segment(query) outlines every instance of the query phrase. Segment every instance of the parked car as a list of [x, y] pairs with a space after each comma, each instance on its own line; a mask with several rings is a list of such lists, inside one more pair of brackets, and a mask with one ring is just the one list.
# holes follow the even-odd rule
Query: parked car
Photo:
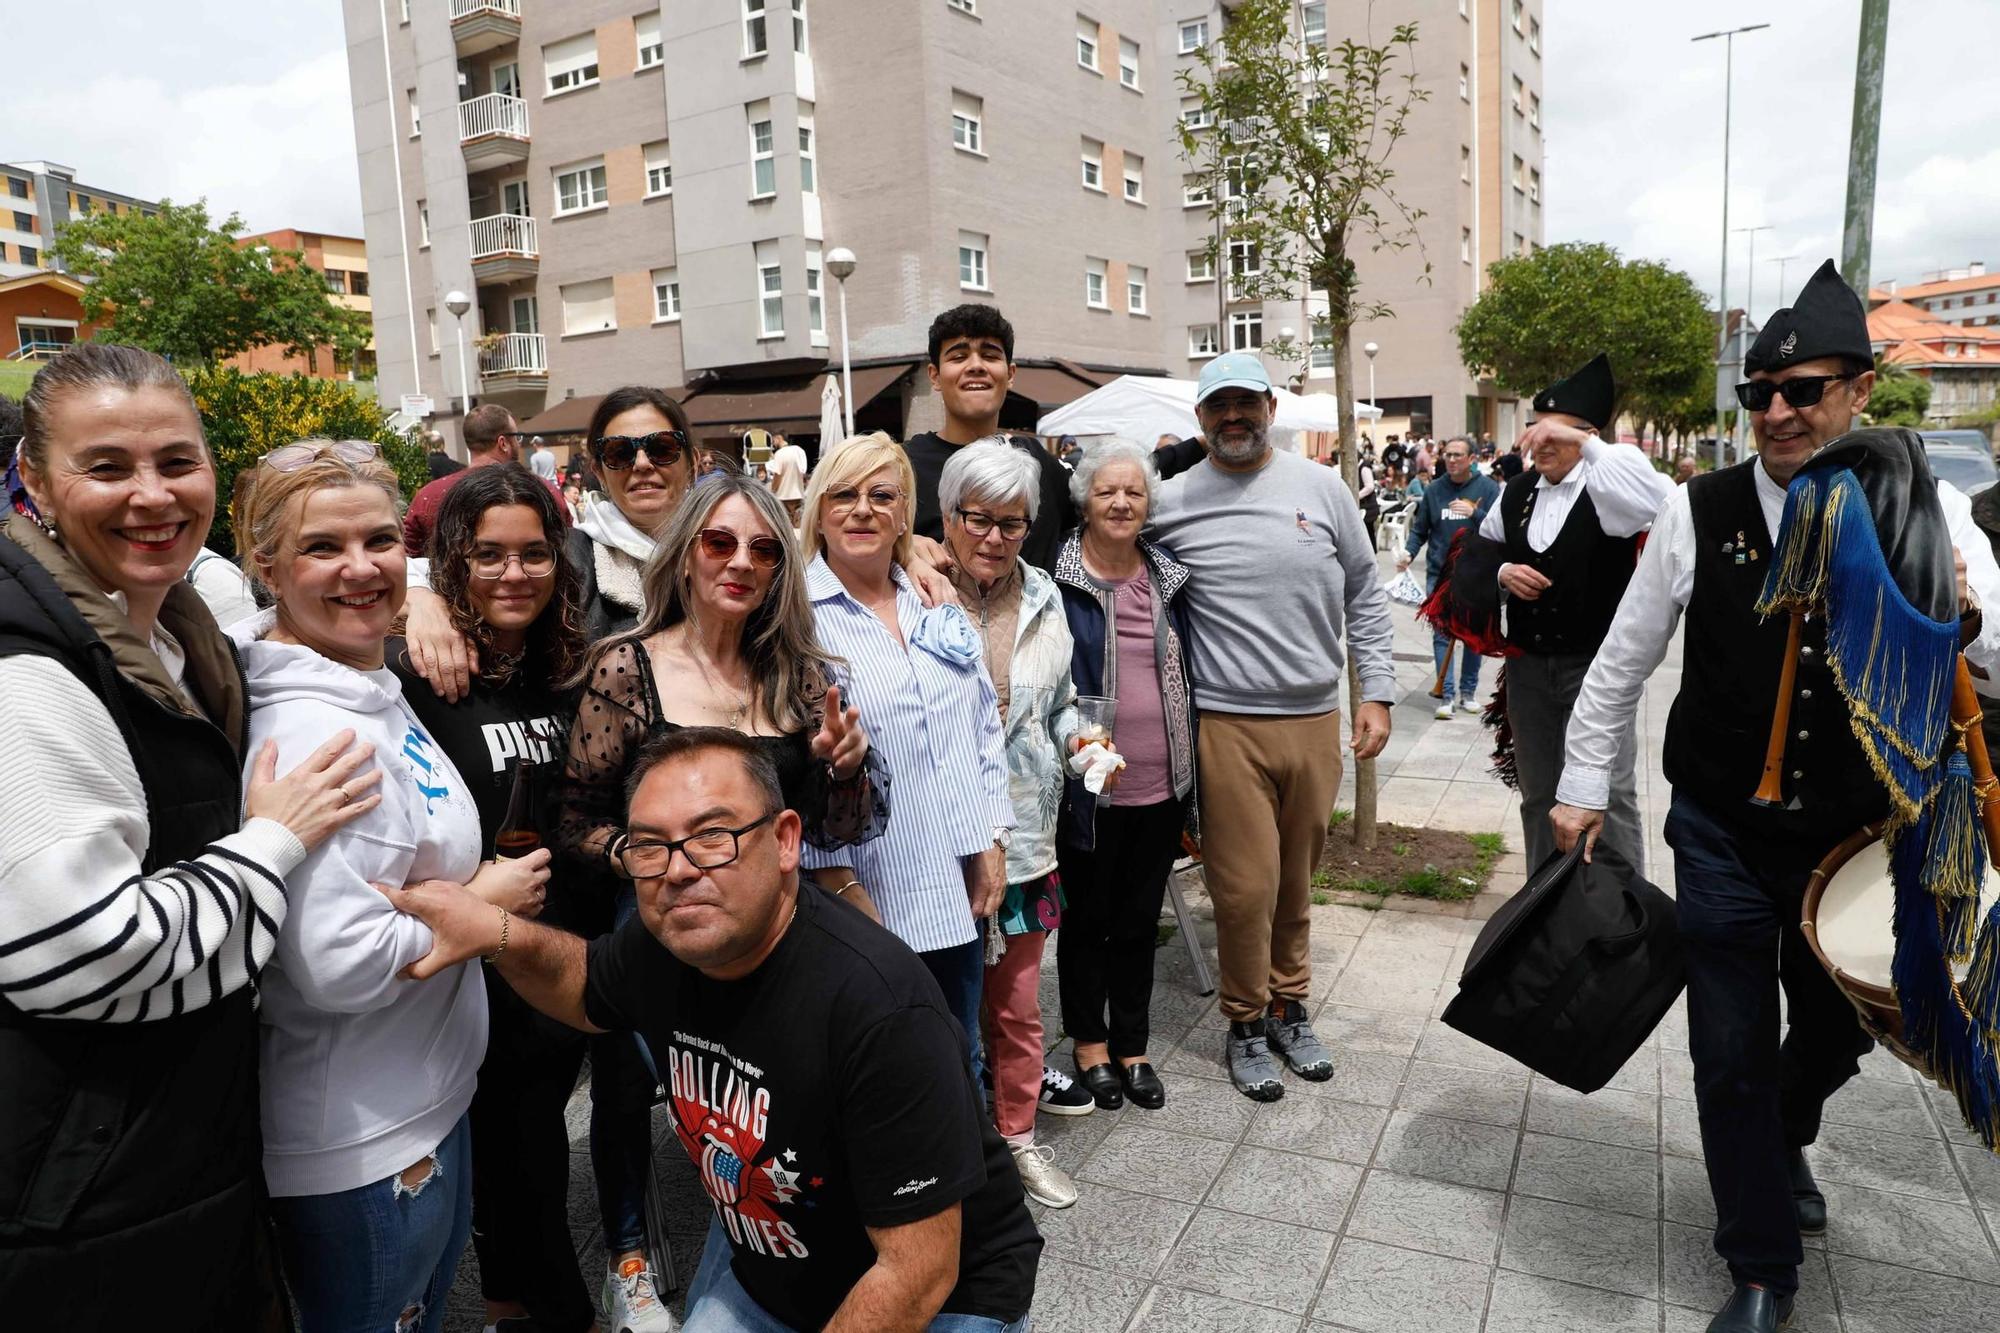
[[1976, 429], [1921, 431], [1933, 473], [1968, 495], [1975, 495], [2000, 481], [2000, 468], [1996, 468], [1992, 446], [1985, 433]]

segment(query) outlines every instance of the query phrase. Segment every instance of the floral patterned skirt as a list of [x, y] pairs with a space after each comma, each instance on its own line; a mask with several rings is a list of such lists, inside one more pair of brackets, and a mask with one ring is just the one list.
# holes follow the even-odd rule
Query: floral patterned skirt
[[1020, 884], [1008, 884], [1000, 909], [996, 915], [1003, 935], [1015, 935], [1036, 931], [1050, 931], [1059, 926], [1065, 901], [1058, 874], [1054, 871]]

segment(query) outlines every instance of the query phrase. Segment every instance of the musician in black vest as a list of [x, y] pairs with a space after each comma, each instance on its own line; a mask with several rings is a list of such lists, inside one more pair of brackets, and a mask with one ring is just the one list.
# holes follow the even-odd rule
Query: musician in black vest
[[[1641, 561], [1574, 706], [1553, 822], [1558, 846], [1593, 845], [1604, 827], [1609, 770], [1647, 678], [1662, 659], [1683, 608], [1687, 618], [1681, 687], [1670, 714], [1663, 764], [1674, 793], [1664, 837], [1674, 852], [1679, 921], [1687, 957], [1689, 1033], [1704, 1154], [1718, 1219], [1713, 1241], [1737, 1285], [1709, 1333], [1766, 1333], [1790, 1319], [1803, 1254], [1800, 1236], [1824, 1231], [1827, 1211], [1802, 1150], [1817, 1138], [1824, 1102], [1852, 1076], [1871, 1045], [1849, 1004], [1808, 950], [1799, 927], [1805, 879], [1835, 844], [1887, 811], [1887, 798], [1850, 727], [1846, 703], [1824, 658], [1825, 630], [1816, 617], [1806, 623], [1783, 756], [1784, 805], [1755, 805], [1787, 642], [1787, 620], [1757, 614], [1789, 480], [1813, 452], [1851, 429], [1875, 381], [1863, 307], [1829, 261], [1809, 280], [1794, 306], [1775, 312], [1745, 359], [1749, 381], [1737, 388], [1758, 444], [1758, 457], [1678, 486], [1656, 519]], [[1789, 1027], [1780, 1042], [1780, 986]], [[1957, 511], [1940, 486], [1948, 519]]]
[[[1641, 534], [1674, 489], [1636, 446], [1604, 442], [1614, 415], [1615, 387], [1608, 358], [1600, 354], [1582, 369], [1542, 391], [1532, 400], [1536, 419], [1516, 447], [1534, 460], [1534, 469], [1511, 478], [1483, 518], [1478, 535], [1501, 545], [1498, 572], [1505, 638], [1522, 653], [1506, 666], [1506, 703], [1521, 798], [1521, 815], [1529, 866], [1540, 866], [1556, 849], [1549, 818], [1563, 768], [1564, 738], [1572, 704], [1634, 571]], [[1645, 841], [1636, 798], [1634, 733], [1626, 731], [1611, 768], [1606, 833], [1599, 852], [1624, 872], [1642, 871]]]

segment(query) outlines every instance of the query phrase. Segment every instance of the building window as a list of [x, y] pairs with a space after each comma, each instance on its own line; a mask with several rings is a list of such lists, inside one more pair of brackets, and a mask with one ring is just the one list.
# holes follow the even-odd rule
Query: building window
[[8, 181], [9, 195], [15, 198], [25, 199], [29, 198], [28, 182], [23, 179], [9, 176]]
[[1109, 309], [1107, 295], [1108, 265], [1106, 260], [1095, 258], [1086, 258], [1085, 293], [1087, 306], [1093, 309]]
[[1308, 3], [1301, 6], [1301, 23], [1302, 39], [1306, 46], [1323, 48], [1326, 46], [1326, 7], [1324, 3]]
[[26, 245], [18, 245], [17, 250], [19, 261], [22, 265], [33, 267], [39, 267], [39, 252], [37, 247]]
[[1190, 358], [1205, 358], [1217, 356], [1220, 350], [1217, 327], [1214, 323], [1190, 326], [1188, 330], [1188, 354]]
[[959, 279], [961, 289], [982, 292], [990, 290], [988, 267], [988, 235], [961, 230], [958, 243]]
[[350, 285], [350, 294], [356, 296], [369, 296], [368, 272], [361, 270], [349, 271]]
[[1128, 266], [1126, 280], [1127, 312], [1134, 315], [1144, 315], [1148, 314], [1147, 299], [1147, 269], [1137, 266]]
[[681, 297], [676, 268], [654, 269], [651, 276], [655, 308], [654, 323], [678, 321], [681, 316]]
[[1538, 94], [1531, 92], [1528, 95], [1529, 109], [1528, 116], [1531, 126], [1539, 130], [1541, 123], [1540, 109], [1541, 105], [1540, 99]]
[[760, 319], [760, 337], [765, 338], [783, 337], [784, 331], [783, 286], [782, 272], [776, 241], [763, 241], [756, 244]]
[[1213, 120], [1209, 110], [1200, 98], [1196, 97], [1182, 98], [1181, 120], [1184, 127], [1191, 130], [1205, 129], [1212, 126]]
[[1133, 154], [1128, 153], [1124, 156], [1122, 170], [1123, 196], [1126, 201], [1134, 203], [1143, 203], [1143, 159]]
[[35, 228], [34, 215], [16, 210], [13, 214], [14, 230], [25, 233], [32, 233]]
[[1463, 18], [1469, 19], [1469, 0], [1458, 0], [1458, 11]]
[[1523, 82], [1518, 76], [1513, 76], [1512, 81], [1512, 107], [1516, 115], [1524, 114], [1525, 106], [1525, 88]]
[[1119, 65], [1121, 85], [1129, 89], [1137, 90], [1140, 86], [1140, 47], [1138, 41], [1121, 36], [1119, 47]]
[[1532, 201], [1539, 203], [1541, 199], [1541, 176], [1538, 169], [1530, 168], [1528, 175], [1529, 182], [1528, 189], [1529, 196]]
[[1228, 243], [1229, 269], [1233, 284], [1243, 279], [1258, 277], [1261, 273], [1261, 254], [1255, 242], [1246, 240], [1236, 240]]
[[610, 277], [561, 286], [565, 336], [611, 331], [617, 327], [613, 282]]
[[752, 198], [767, 198], [775, 195], [775, 156], [773, 123], [769, 117], [768, 104], [759, 102], [748, 108], [753, 176]]
[[1460, 170], [1461, 180], [1469, 183], [1472, 178], [1472, 156], [1470, 147], [1462, 145], [1460, 156]]
[[793, 44], [795, 54], [804, 55], [808, 53], [808, 33], [805, 0], [791, 0]]
[[1207, 178], [1196, 176], [1185, 176], [1183, 183], [1183, 199], [1184, 207], [1209, 206], [1213, 201], [1212, 185]]
[[1523, 192], [1526, 188], [1526, 178], [1524, 162], [1520, 156], [1516, 155], [1512, 157], [1511, 180], [1512, 187], [1518, 192]]
[[1468, 264], [1472, 263], [1472, 234], [1470, 228], [1461, 228], [1461, 261]]
[[605, 164], [601, 158], [555, 170], [555, 214], [559, 216], [606, 205], [608, 201], [608, 188]]
[[1103, 145], [1100, 141], [1085, 139], [1082, 144], [1081, 163], [1081, 180], [1084, 188], [1103, 193]]
[[947, 0], [948, 7], [959, 12], [977, 17], [976, 0]]
[[810, 246], [806, 253], [806, 282], [809, 334], [814, 343], [824, 345], [826, 338], [823, 293], [823, 269], [822, 252], [818, 246]]
[[1511, 11], [1513, 29], [1518, 35], [1524, 31], [1524, 5], [1523, 0], [1512, 0]]
[[635, 34], [637, 50], [637, 69], [644, 70], [663, 65], [664, 49], [660, 33], [660, 14], [658, 10], [648, 14], [642, 14], [635, 19]]
[[1179, 53], [1185, 55], [1193, 53], [1205, 47], [1208, 42], [1208, 22], [1205, 18], [1182, 22], [1179, 26]]
[[1539, 20], [1531, 17], [1529, 21], [1529, 28], [1528, 43], [1531, 51], [1539, 57], [1541, 50], [1541, 27]]
[[334, 294], [347, 294], [346, 276], [345, 271], [334, 269], [328, 269], [323, 274], [328, 292]]
[[1458, 90], [1461, 100], [1470, 102], [1470, 71], [1468, 66], [1461, 63], [1459, 71]]
[[419, 222], [420, 248], [428, 248], [431, 242], [427, 203], [420, 200], [417, 206]]
[[815, 128], [810, 104], [801, 103], [801, 114], [798, 124], [798, 137], [800, 161], [801, 192], [808, 195], [816, 194], [816, 156], [814, 144]]
[[1215, 263], [1214, 256], [1205, 250], [1188, 252], [1186, 256], [1186, 280], [1190, 282], [1213, 281], [1215, 277]]
[[438, 332], [437, 313], [434, 307], [427, 310], [427, 323], [430, 355], [438, 356], [440, 348]]
[[764, 56], [767, 52], [766, 0], [743, 0], [743, 48], [745, 58]]
[[646, 176], [646, 197], [651, 198], [672, 194], [673, 183], [668, 141], [662, 140], [645, 146], [643, 150]]
[[410, 125], [410, 138], [421, 138], [421, 116], [415, 88], [406, 90], [406, 98], [408, 109]]
[[580, 35], [543, 47], [546, 84], [546, 95], [551, 96], [594, 85], [599, 81], [599, 69], [595, 32]]
[[983, 134], [983, 100], [972, 95], [954, 91], [952, 98], [952, 121], [953, 141], [956, 148], [972, 153], [984, 155]]
[[1330, 322], [1323, 317], [1315, 316], [1311, 323], [1311, 346], [1308, 353], [1310, 374], [1332, 374], [1335, 368], [1334, 363], [1333, 331]]
[[1230, 348], [1234, 351], [1256, 350], [1262, 346], [1262, 311], [1235, 312], [1230, 315]]
[[1099, 27], [1095, 21], [1078, 14], [1076, 36], [1077, 62], [1081, 67], [1095, 72], [1099, 70], [1098, 59]]

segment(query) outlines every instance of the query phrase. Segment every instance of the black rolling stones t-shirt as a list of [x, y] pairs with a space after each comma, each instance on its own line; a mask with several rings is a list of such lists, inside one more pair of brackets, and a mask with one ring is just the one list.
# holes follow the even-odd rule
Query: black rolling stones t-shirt
[[906, 1225], [962, 1204], [960, 1277], [942, 1310], [1013, 1322], [1029, 1312], [1041, 1243], [1007, 1147], [983, 1112], [971, 1080], [962, 1036], [923, 964], [894, 936], [810, 886], [801, 886], [798, 913], [772, 955], [749, 977], [715, 982], [675, 958], [636, 918], [589, 945], [585, 1008], [594, 1026], [641, 1033], [658, 1063], [679, 1140], [693, 1163], [730, 1240], [734, 1276], [765, 1311], [798, 1330], [822, 1328], [876, 1257], [864, 1228]]

